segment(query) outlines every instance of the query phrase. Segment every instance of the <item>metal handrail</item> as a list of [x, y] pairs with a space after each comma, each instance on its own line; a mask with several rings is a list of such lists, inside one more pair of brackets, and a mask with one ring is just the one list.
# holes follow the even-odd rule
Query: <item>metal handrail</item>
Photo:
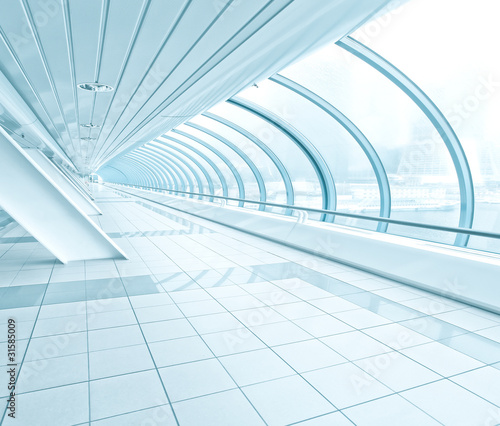
[[119, 183], [107, 182], [119, 185], [142, 189], [151, 189], [164, 192], [171, 192], [199, 196], [209, 198], [214, 198], [244, 203], [262, 205], [281, 208], [315, 213], [326, 214], [357, 219], [379, 222], [383, 222], [391, 224], [421, 228], [447, 232], [457, 233], [489, 238], [500, 239], [500, 234], [463, 228], [434, 225], [401, 220], [348, 213], [329, 210], [305, 207], [268, 202], [263, 202], [238, 198], [182, 191], [169, 189]]

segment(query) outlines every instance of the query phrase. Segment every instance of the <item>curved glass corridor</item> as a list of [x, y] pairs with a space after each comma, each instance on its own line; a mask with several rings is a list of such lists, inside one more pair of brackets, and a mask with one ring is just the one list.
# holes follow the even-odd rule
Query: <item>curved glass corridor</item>
[[[285, 206], [295, 206], [413, 222], [440, 227], [450, 227], [500, 233], [500, 144], [500, 124], [494, 117], [500, 116], [500, 60], [493, 54], [500, 31], [493, 21], [498, 5], [495, 1], [485, 0], [475, 10], [479, 17], [464, 32], [461, 23], [471, 11], [466, 4], [443, 0], [438, 7], [428, 0], [414, 0], [370, 22], [337, 43], [328, 45], [264, 81], [258, 82], [242, 92], [139, 148], [109, 162], [97, 172], [105, 181], [160, 189], [193, 198], [201, 198], [201, 194], [229, 197], [227, 204], [293, 216], [299, 212]], [[500, 252], [498, 239], [370, 220], [309, 212], [310, 219], [487, 251]], [[426, 31], [415, 38], [414, 33], [425, 19]], [[451, 9], [457, 19], [445, 19]], [[435, 11], [429, 19], [428, 9]]]
[[4, 329], [0, 345], [4, 382], [0, 388], [1, 426], [500, 426], [500, 54], [500, 0], [4, 0], [0, 15], [0, 322]]
[[413, 425], [421, 426], [495, 424], [500, 412], [500, 315], [260, 238], [102, 186], [92, 184], [94, 197], [104, 213], [98, 220], [105, 232], [127, 250], [131, 260], [92, 260], [63, 265], [19, 226], [0, 239], [0, 257], [9, 270], [0, 272], [1, 281], [10, 280], [11, 285], [0, 288], [0, 320], [5, 327], [9, 318], [16, 318], [19, 369], [16, 392], [19, 409], [15, 420], [4, 409], [2, 425], [24, 426], [83, 425], [239, 426], [332, 425], [340, 426]]

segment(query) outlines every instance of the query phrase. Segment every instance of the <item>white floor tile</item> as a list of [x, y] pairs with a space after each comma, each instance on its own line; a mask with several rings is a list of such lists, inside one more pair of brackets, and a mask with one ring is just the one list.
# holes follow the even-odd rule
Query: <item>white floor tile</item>
[[437, 342], [430, 343], [401, 350], [402, 353], [427, 367], [432, 370], [446, 377], [484, 366], [484, 364], [464, 354]]
[[350, 360], [355, 360], [381, 354], [392, 351], [389, 347], [364, 334], [359, 331], [350, 332], [322, 338], [321, 340], [344, 357]]
[[293, 320], [321, 315], [324, 315], [324, 312], [309, 303], [305, 302], [297, 302], [293, 303], [283, 304], [273, 306], [274, 311], [275, 310], [288, 319]]
[[398, 426], [402, 425], [409, 426], [438, 426], [440, 423], [406, 400], [398, 395], [392, 395], [362, 404], [343, 410], [343, 412], [355, 425], [362, 426]]
[[91, 419], [95, 420], [124, 413], [165, 404], [168, 402], [167, 398], [164, 392], [157, 372], [152, 370], [144, 372], [123, 375], [105, 379], [95, 380], [90, 382], [90, 397]]
[[438, 382], [422, 386], [402, 393], [401, 396], [407, 399], [421, 409], [442, 423], [448, 425], [466, 426], [473, 425], [490, 425], [497, 424], [500, 420], [500, 409], [454, 383], [447, 380], [443, 380]]
[[379, 382], [374, 380], [361, 369], [352, 363], [345, 363], [323, 369], [317, 370], [303, 374], [303, 377], [315, 387], [320, 392], [333, 403], [336, 408], [341, 409], [388, 395], [394, 392]]
[[230, 376], [216, 359], [209, 359], [180, 365], [162, 368], [159, 371], [170, 398], [173, 403], [178, 401], [236, 388], [237, 386]]
[[367, 358], [355, 362], [356, 365], [381, 382], [396, 392], [398, 392], [427, 383], [441, 379], [442, 377], [429, 369], [397, 352], [390, 352]]
[[196, 331], [185, 318], [146, 323], [141, 325], [141, 327], [147, 342], [153, 342], [197, 335]]
[[56, 420], [60, 424], [79, 424], [89, 421], [88, 383], [78, 384], [54, 388], [46, 390], [17, 395], [18, 408], [23, 408], [16, 411], [16, 418], [5, 417], [2, 425], [21, 426], [46, 425], [54, 425]]
[[172, 404], [178, 418], [180, 424], [184, 426], [232, 426], [236, 425], [241, 426], [259, 426], [265, 424], [240, 390], [231, 390], [202, 397], [192, 399]]
[[159, 367], [167, 366], [206, 359], [213, 357], [212, 353], [200, 337], [195, 336], [159, 342], [148, 344], [158, 368]]
[[432, 340], [425, 336], [399, 324], [393, 323], [363, 330], [364, 333], [369, 335], [375, 339], [396, 350], [431, 342]]
[[145, 342], [140, 329], [138, 325], [131, 325], [120, 327], [108, 328], [96, 330], [92, 330], [88, 332], [88, 342], [90, 351], [95, 351], [140, 344], [145, 343]]
[[340, 426], [353, 426], [353, 423], [344, 415], [339, 411], [337, 411], [332, 413], [316, 417], [312, 419], [299, 423], [300, 426], [333, 426], [331, 425]]
[[151, 408], [112, 417], [102, 420], [92, 422], [92, 426], [131, 426], [152, 424], [156, 426], [177, 426], [172, 410], [170, 405], [166, 404], [165, 405], [161, 405]]
[[92, 380], [145, 370], [153, 369], [154, 365], [146, 345], [137, 345], [111, 349], [94, 352], [89, 353], [90, 369], [90, 379]]
[[284, 378], [244, 387], [243, 391], [257, 410], [262, 416], [268, 425], [272, 426], [285, 425], [301, 421], [316, 416], [331, 412], [334, 408], [327, 400], [303, 379], [297, 375]]
[[335, 317], [341, 320], [351, 326], [358, 329], [362, 329], [381, 325], [390, 323], [391, 321], [383, 317], [368, 310], [364, 309], [356, 309], [358, 310], [353, 310], [335, 313]]
[[500, 370], [489, 366], [481, 368], [449, 378], [454, 382], [460, 385], [494, 404], [500, 406]]
[[287, 321], [285, 322], [267, 324], [250, 328], [254, 333], [268, 345], [271, 346], [295, 342], [310, 339], [312, 336], [301, 328], [291, 322]]
[[203, 334], [232, 330], [242, 327], [242, 323], [232, 315], [226, 312], [214, 314], [195, 317], [191, 317], [189, 320], [192, 325], [198, 333]]
[[308, 371], [327, 367], [346, 362], [348, 361], [336, 352], [323, 343], [315, 339], [301, 342], [288, 344], [274, 347], [273, 350], [293, 368], [300, 373]]
[[221, 332], [207, 334], [203, 335], [203, 339], [210, 348], [215, 354], [217, 356], [221, 356], [238, 353], [259, 349], [266, 348], [265, 344], [252, 333], [248, 328], [242, 326], [237, 329]]
[[288, 365], [278, 356], [269, 349], [264, 349], [222, 357], [219, 359], [239, 386], [244, 386], [256, 383], [275, 379], [295, 374], [292, 368]]
[[323, 315], [302, 319], [298, 319], [293, 322], [315, 337], [324, 337], [345, 332], [354, 331], [352, 327], [337, 319], [329, 315]]

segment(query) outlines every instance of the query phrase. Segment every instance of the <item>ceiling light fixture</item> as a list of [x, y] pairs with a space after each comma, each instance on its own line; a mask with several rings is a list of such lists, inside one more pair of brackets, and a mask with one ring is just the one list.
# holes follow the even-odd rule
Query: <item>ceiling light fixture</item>
[[81, 124], [79, 125], [83, 128], [89, 128], [91, 129], [98, 128], [102, 127], [100, 125], [96, 125], [91, 123], [87, 123], [85, 124]]
[[114, 90], [114, 88], [108, 85], [100, 83], [96, 83], [89, 82], [85, 83], [82, 83], [78, 84], [78, 87], [83, 90], [94, 92], [110, 92]]
[[81, 137], [80, 139], [84, 141], [95, 141], [96, 139], [97, 138], [89, 137]]

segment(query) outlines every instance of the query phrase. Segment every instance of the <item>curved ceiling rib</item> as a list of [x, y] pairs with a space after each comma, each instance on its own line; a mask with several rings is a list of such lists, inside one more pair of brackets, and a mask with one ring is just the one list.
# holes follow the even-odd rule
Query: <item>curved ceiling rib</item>
[[[103, 177], [105, 177], [106, 171], [106, 169], [110, 169], [114, 171], [116, 173], [120, 174], [124, 177], [126, 182], [123, 183], [128, 183], [128, 177], [120, 170], [110, 165], [105, 165], [101, 171], [103, 175]], [[119, 181], [120, 180], [116, 181], [119, 182]]]
[[[146, 17], [151, 5], [151, 1], [148, 0], [143, 3], [138, 19], [131, 36], [131, 40], [124, 55], [124, 59], [121, 66], [116, 80], [115, 87], [103, 118], [101, 123], [106, 123], [119, 87], [131, 58], [132, 52], [136, 45], [139, 34], [144, 24]], [[102, 124], [99, 128], [99, 132], [96, 138], [98, 141], [101, 135], [103, 127]], [[94, 158], [96, 147], [99, 145], [95, 144], [90, 157]], [[93, 123], [93, 116], [90, 123]], [[95, 103], [95, 97], [94, 99], [94, 105]]]
[[[152, 152], [155, 152], [161, 154], [165, 156], [175, 156], [187, 164], [186, 159], [191, 161], [195, 165], [199, 168], [207, 183], [208, 189], [210, 194], [215, 195], [215, 190], [212, 178], [207, 170], [204, 165], [199, 162], [195, 157], [174, 146], [164, 143], [154, 142], [157, 144], [153, 145], [148, 144], [144, 147]], [[194, 170], [193, 165], [189, 166]]]
[[[175, 172], [179, 179], [182, 184], [182, 186], [186, 192], [194, 192], [194, 182], [189, 174], [188, 170], [181, 166], [177, 160], [173, 158], [169, 158], [169, 160], [163, 165], [168, 166]], [[142, 154], [151, 158], [155, 158], [149, 154], [142, 153]], [[158, 160], [154, 159], [158, 162]], [[188, 190], [187, 188], [191, 188]]]
[[[310, 141], [297, 130], [287, 122], [271, 112], [252, 102], [241, 98], [233, 97], [226, 102], [237, 106], [263, 119], [267, 122], [274, 126], [288, 137], [291, 141], [297, 145], [306, 156], [313, 167], [315, 171], [319, 181], [322, 193], [322, 208], [328, 210], [336, 210], [336, 193], [334, 181], [328, 166], [318, 151]], [[326, 215], [322, 215], [322, 221], [334, 221], [333, 217]]]
[[131, 173], [130, 170], [130, 165], [126, 165], [124, 169], [121, 163], [118, 158], [116, 162], [116, 167], [113, 168], [116, 170], [121, 170], [122, 172], [126, 177], [126, 184], [135, 185], [139, 185], [139, 182], [143, 182], [142, 178], [139, 179], [137, 174], [135, 173], [137, 172]]
[[165, 178], [164, 180], [165, 184], [162, 188], [169, 189], [173, 189], [175, 186], [175, 180], [174, 173], [171, 167], [167, 164], [162, 164], [162, 166], [160, 169]]
[[169, 190], [173, 190], [175, 186], [171, 170], [165, 167], [164, 170], [167, 184], [165, 188]]
[[[193, 192], [199, 192], [203, 192], [203, 183], [200, 177], [194, 168], [189, 164], [180, 156], [170, 152], [168, 156], [158, 150], [153, 151], [144, 147], [138, 150], [138, 151], [148, 155], [154, 158], [162, 165], [162, 161], [172, 161], [179, 165], [185, 172], [185, 174], [192, 175], [196, 181], [197, 191], [193, 190]], [[192, 187], [195, 188], [195, 187], [193, 182]]]
[[[224, 162], [231, 171], [237, 183], [238, 189], [238, 197], [241, 199], [245, 199], [245, 188], [243, 180], [240, 174], [236, 168], [230, 160], [223, 154], [218, 150], [212, 146], [208, 143], [197, 137], [185, 132], [181, 131], [177, 129], [173, 129], [172, 132], [178, 134], [194, 141], [211, 151]], [[243, 207], [243, 202], [240, 202], [238, 206]], [[184, 145], [188, 147], [190, 145], [186, 144]]]
[[[172, 168], [176, 170], [180, 171], [185, 178], [187, 182], [187, 186], [190, 188], [189, 192], [196, 192], [194, 182], [191, 177], [189, 169], [185, 168], [186, 167], [175, 158], [173, 156], [169, 158], [163, 158], [163, 162], [159, 160], [157, 156], [152, 155], [152, 154], [139, 149], [140, 150], [134, 150], [134, 152], [139, 152], [140, 154], [145, 156], [156, 162], [161, 169], [160, 165], [165, 164], [163, 165], [168, 165]], [[179, 174], [178, 174], [181, 179], [183, 177]], [[192, 195], [189, 197], [192, 198]], [[186, 185], [183, 186], [186, 187]]]
[[[259, 202], [266, 202], [267, 196], [266, 187], [264, 181], [261, 174], [259, 170], [254, 163], [246, 153], [237, 146], [224, 137], [211, 130], [197, 124], [190, 122], [186, 122], [185, 125], [207, 134], [212, 137], [218, 140], [222, 143], [227, 146], [231, 149], [247, 164], [255, 178], [257, 182], [259, 190]], [[265, 210], [265, 205], [259, 205], [258, 209], [262, 211]]]
[[[158, 164], [158, 162], [154, 161], [149, 157], [145, 157], [139, 156], [134, 150], [134, 154], [129, 153], [131, 159], [132, 158], [137, 158], [144, 159], [149, 162], [150, 168], [154, 169], [159, 176], [160, 176], [161, 183], [162, 184], [158, 187], [164, 189], [169, 189], [168, 181], [167, 177], [170, 172], [170, 170], [166, 167], [160, 168]], [[123, 157], [126, 158], [128, 157]]]
[[[418, 86], [402, 72], [388, 61], [358, 41], [348, 36], [337, 42], [339, 46], [364, 61], [385, 76], [404, 92], [425, 114], [436, 129], [443, 140], [451, 156], [457, 174], [460, 191], [461, 206], [460, 210], [459, 227], [471, 229], [474, 216], [474, 188], [471, 171], [463, 148], [456, 134], [448, 121], [440, 110], [422, 89]], [[463, 234], [457, 234], [454, 245], [461, 246], [467, 246], [469, 235]]]
[[[286, 200], [286, 204], [290, 205], [294, 205], [294, 193], [292, 181], [286, 168], [277, 155], [263, 142], [250, 132], [227, 119], [210, 112], [206, 112], [201, 115], [218, 122], [234, 130], [239, 133], [252, 142], [261, 149], [274, 164], [279, 172], [283, 181], [285, 188]], [[292, 215], [292, 209], [286, 209], [285, 215]]]
[[[169, 171], [170, 169], [172, 179], [174, 183], [174, 189], [180, 191], [185, 191], [186, 187], [184, 179], [183, 180], [181, 176], [174, 168], [170, 166], [166, 166]], [[130, 153], [126, 155], [128, 156], [123, 156], [124, 160], [132, 160], [142, 164], [145, 169], [149, 171], [155, 176], [156, 176], [151, 166], [148, 161], [142, 158], [137, 158], [129, 157]], [[153, 188], [156, 186], [152, 185], [150, 186]]]
[[209, 174], [199, 162], [191, 156], [184, 154], [185, 155], [179, 154], [179, 151], [175, 152], [172, 150], [168, 150], [164, 148], [157, 147], [147, 144], [142, 148], [150, 153], [159, 155], [163, 158], [167, 158], [170, 156], [172, 156], [183, 162], [192, 172], [195, 176], [198, 182], [199, 188], [201, 188], [201, 192], [205, 194], [205, 185], [203, 184], [199, 174], [191, 164], [189, 164], [187, 160], [190, 160], [201, 172], [205, 179], [207, 183], [209, 193], [213, 195], [214, 193], [214, 186]]
[[[391, 199], [390, 186], [387, 174], [381, 160], [373, 146], [366, 137], [352, 121], [351, 121], [340, 111], [321, 97], [303, 86], [283, 76], [276, 74], [268, 79], [293, 91], [311, 102], [324, 111], [337, 121], [357, 142], [367, 157], [372, 167], [376, 177], [380, 195], [380, 216], [389, 218], [391, 211]], [[386, 232], [389, 224], [380, 222], [377, 227], [378, 232]]]
[[[138, 171], [137, 164], [134, 168], [131, 162], [127, 162], [120, 158], [116, 160], [115, 164], [120, 167], [124, 169], [125, 174], [129, 173], [136, 182], [140, 182], [144, 186], [150, 186], [151, 184], [149, 175], [147, 177], [141, 167], [141, 172]], [[130, 177], [129, 180], [130, 183]]]
[[[107, 135], [109, 136], [117, 126], [121, 118], [126, 111], [132, 101], [143, 85], [148, 76], [153, 72], [153, 68], [161, 53], [170, 39], [173, 33], [180, 23], [188, 8], [192, 2], [192, 0], [187, 0], [180, 11], [175, 18], [171, 27], [164, 36], [161, 42], [156, 54], [148, 64], [133, 92], [129, 96], [128, 100], [125, 104], [119, 116], [115, 118], [113, 126]], [[112, 145], [107, 145], [109, 146], [102, 145], [99, 151], [94, 155], [98, 159], [102, 149], [105, 149], [102, 155], [105, 155]], [[131, 51], [129, 53], [130, 56]]]
[[141, 173], [145, 176], [147, 181], [149, 181], [149, 187], [154, 188], [159, 188], [161, 185], [161, 181], [160, 177], [150, 164], [143, 160], [139, 158], [128, 157], [124, 157], [122, 161], [128, 162], [137, 166], [137, 173]]
[[[124, 155], [134, 148], [148, 142], [236, 93], [256, 81], [260, 81], [298, 59], [310, 49], [338, 39], [356, 28], [388, 4], [391, 0], [339, 0], [327, 2], [319, 0], [261, 0], [242, 2], [238, 0], [207, 1], [183, 0], [156, 1], [144, 0], [127, 2], [126, 8], [120, 1], [100, 0], [93, 2], [51, 1], [49, 6], [43, 1], [20, 0], [4, 2], [0, 19], [0, 52], [2, 56], [2, 70], [20, 95], [33, 110], [51, 136], [50, 145], [57, 147], [57, 156], [68, 159], [84, 176], [93, 172], [117, 155]], [[112, 94], [86, 93], [76, 88], [79, 83], [101, 83], [115, 89]], [[87, 131], [81, 129], [81, 124], [96, 124]], [[96, 139], [94, 144], [83, 141], [82, 137]], [[38, 19], [41, 13], [49, 24]]]
[[226, 179], [224, 175], [217, 165], [210, 158], [205, 155], [199, 150], [192, 146], [180, 140], [166, 135], [164, 135], [157, 139], [153, 142], [169, 147], [169, 148], [178, 150], [180, 152], [184, 152], [178, 147], [166, 142], [161, 139], [165, 139], [179, 145], [186, 149], [191, 151], [201, 157], [204, 161], [208, 163], [217, 175], [219, 179], [222, 188], [223, 196], [228, 196], [228, 187]]

